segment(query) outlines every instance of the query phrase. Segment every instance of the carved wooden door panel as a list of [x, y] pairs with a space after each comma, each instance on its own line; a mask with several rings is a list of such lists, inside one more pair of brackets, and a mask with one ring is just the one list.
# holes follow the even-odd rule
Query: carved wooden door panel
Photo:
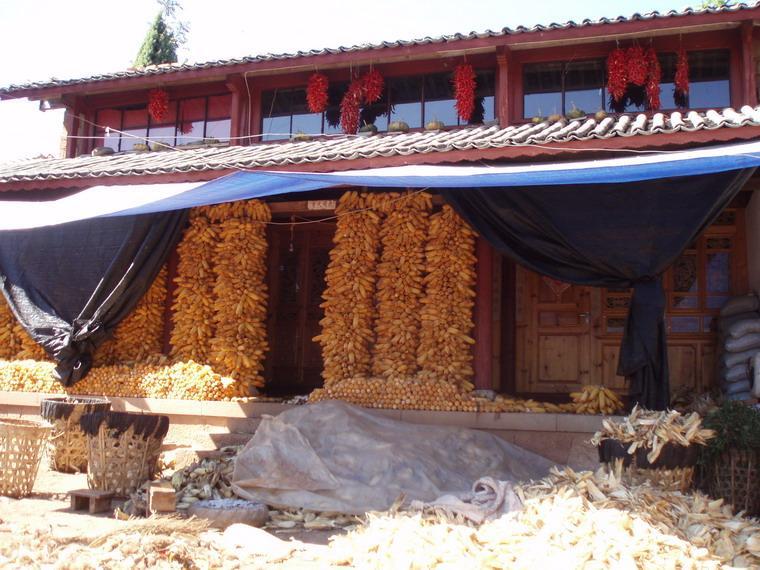
[[518, 267], [517, 274], [517, 316], [516, 329], [518, 358], [517, 385], [518, 392], [545, 393], [564, 393], [575, 390], [588, 382], [590, 371], [590, 293], [589, 288], [560, 282]]
[[306, 393], [322, 385], [322, 362], [320, 346], [311, 339], [319, 334], [319, 322], [324, 314], [320, 306], [325, 283], [324, 279], [335, 225], [323, 223], [298, 226], [272, 226], [269, 231], [270, 261], [269, 281], [270, 293], [268, 324], [270, 347], [266, 364], [267, 393], [274, 394]]

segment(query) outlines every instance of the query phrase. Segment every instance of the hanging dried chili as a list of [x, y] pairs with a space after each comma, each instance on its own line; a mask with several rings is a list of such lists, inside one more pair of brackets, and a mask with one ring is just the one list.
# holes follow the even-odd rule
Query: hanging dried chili
[[164, 89], [151, 89], [148, 94], [148, 111], [152, 119], [158, 122], [162, 121], [166, 116], [168, 112], [169, 99], [168, 94]]
[[607, 60], [607, 90], [611, 96], [614, 102], [620, 102], [624, 98], [628, 81], [627, 73], [626, 52], [620, 48], [616, 48], [609, 53]]
[[371, 104], [379, 100], [382, 96], [384, 88], [384, 79], [382, 75], [378, 70], [372, 69], [363, 76], [363, 95], [364, 103]]
[[472, 116], [475, 106], [476, 75], [473, 68], [470, 64], [459, 64], [454, 71], [453, 83], [454, 87], [455, 105], [459, 117], [463, 122], [468, 122]]
[[[678, 52], [677, 57], [676, 68], [674, 82], [674, 89], [677, 103], [681, 106], [684, 106], [689, 92], [689, 66], [687, 52], [681, 47]], [[679, 102], [679, 101], [683, 101], [683, 105]]]
[[628, 48], [626, 53], [627, 65], [627, 76], [628, 82], [638, 86], [643, 86], [647, 83], [648, 69], [648, 64], [644, 49], [640, 45], [635, 45]]
[[314, 72], [308, 80], [306, 94], [308, 108], [311, 113], [321, 113], [327, 108], [328, 102], [328, 91], [329, 83], [328, 78], [323, 74]]
[[340, 104], [340, 122], [343, 132], [347, 134], [355, 134], [359, 126], [360, 106], [364, 96], [364, 82], [358, 78], [351, 82]]
[[657, 55], [653, 47], [649, 47], [646, 52], [647, 72], [646, 91], [648, 106], [649, 110], [659, 110], [660, 106], [660, 90], [661, 68]]

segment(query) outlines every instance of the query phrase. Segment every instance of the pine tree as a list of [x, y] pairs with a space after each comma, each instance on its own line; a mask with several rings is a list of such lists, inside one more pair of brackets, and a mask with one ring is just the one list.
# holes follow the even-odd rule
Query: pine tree
[[149, 29], [134, 62], [134, 67], [145, 67], [150, 65], [154, 65], [177, 62], [177, 48], [179, 43], [174, 33], [166, 24], [163, 13], [160, 12]]

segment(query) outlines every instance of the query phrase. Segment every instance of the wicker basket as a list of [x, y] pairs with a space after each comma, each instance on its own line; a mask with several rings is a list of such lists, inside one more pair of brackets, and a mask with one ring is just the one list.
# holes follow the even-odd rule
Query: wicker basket
[[87, 437], [88, 453], [88, 484], [91, 489], [112, 492], [118, 496], [126, 497], [137, 490], [142, 484], [155, 476], [158, 459], [162, 442], [168, 430], [169, 422], [168, 416], [119, 412], [97, 412], [84, 415], [80, 421], [80, 425]]
[[1, 419], [0, 424], [0, 495], [15, 497], [21, 497], [31, 494], [34, 485], [45, 443], [50, 436], [52, 426], [46, 422], [15, 419]]
[[43, 399], [40, 405], [41, 416], [53, 425], [53, 436], [48, 447], [48, 455], [51, 469], [66, 473], [86, 472], [88, 455], [86, 438], [79, 425], [81, 417], [88, 413], [109, 411], [111, 405], [109, 401], [101, 398], [65, 397]]
[[705, 470], [702, 485], [711, 496], [724, 499], [732, 504], [736, 511], [745, 511], [748, 515], [755, 516], [760, 515], [760, 454], [755, 452], [731, 450], [715, 458]]

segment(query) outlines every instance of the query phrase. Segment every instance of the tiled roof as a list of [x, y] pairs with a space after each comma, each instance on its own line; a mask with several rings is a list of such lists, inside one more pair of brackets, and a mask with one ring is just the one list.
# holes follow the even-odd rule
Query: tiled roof
[[614, 24], [635, 21], [644, 21], [680, 17], [710, 13], [738, 12], [760, 7], [760, 0], [754, 2], [733, 4], [729, 6], [709, 8], [688, 8], [663, 12], [635, 13], [629, 17], [619, 16], [615, 18], [585, 19], [579, 22], [572, 21], [527, 27], [521, 26], [493, 31], [462, 33], [409, 40], [386, 41], [376, 44], [368, 43], [345, 47], [317, 49], [292, 53], [266, 54], [188, 64], [167, 64], [140, 69], [131, 69], [117, 72], [94, 75], [89, 77], [72, 79], [53, 79], [9, 86], [0, 88], [0, 96], [26, 90], [58, 87], [136, 77], [162, 75], [184, 71], [199, 70], [238, 65], [343, 53], [350, 53], [374, 51], [390, 48], [452, 43], [457, 41], [536, 33]]
[[98, 157], [88, 156], [69, 159], [33, 159], [0, 164], [0, 184], [27, 181], [59, 180], [228, 170], [238, 168], [269, 168], [287, 165], [303, 165], [311, 163], [327, 163], [348, 160], [440, 153], [451, 151], [495, 149], [513, 146], [531, 146], [572, 141], [645, 136], [683, 132], [710, 131], [748, 126], [760, 127], [760, 108], [745, 106], [738, 111], [728, 108], [721, 111], [656, 113], [651, 116], [626, 114], [601, 118], [588, 117], [570, 121], [563, 119], [555, 122], [529, 123], [501, 128], [495, 124], [447, 130], [381, 134], [370, 136], [344, 136], [297, 142], [265, 143], [248, 146], [215, 147], [154, 152], [130, 152]]

